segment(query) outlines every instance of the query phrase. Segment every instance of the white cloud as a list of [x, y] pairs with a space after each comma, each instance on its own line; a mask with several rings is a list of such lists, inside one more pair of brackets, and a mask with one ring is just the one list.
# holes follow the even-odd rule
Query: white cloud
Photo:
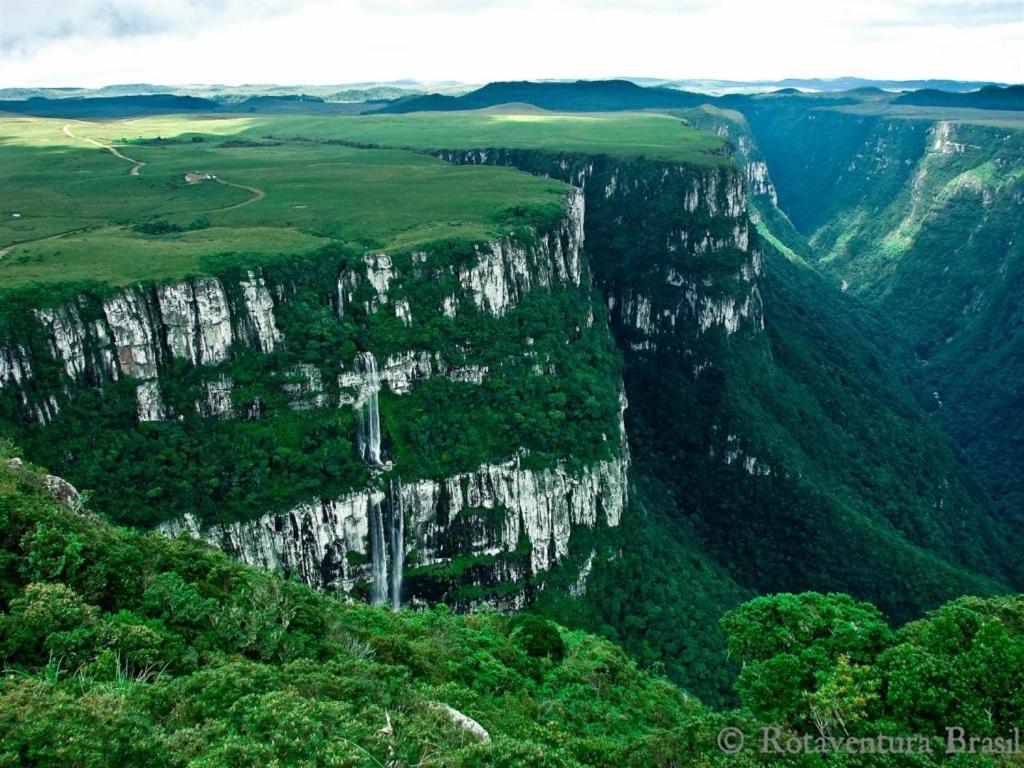
[[635, 0], [631, 2], [608, 0], [511, 0], [504, 2], [461, 0], [297, 0], [291, 4], [266, 0], [80, 0], [76, 2], [0, 0], [0, 86], [63, 85], [94, 86], [120, 82], [191, 83], [333, 83], [407, 78], [475, 82], [502, 79], [633, 76], [769, 79], [791, 76], [937, 77], [1024, 81], [1024, 21], [1021, 0], [895, 0], [720, 0]]

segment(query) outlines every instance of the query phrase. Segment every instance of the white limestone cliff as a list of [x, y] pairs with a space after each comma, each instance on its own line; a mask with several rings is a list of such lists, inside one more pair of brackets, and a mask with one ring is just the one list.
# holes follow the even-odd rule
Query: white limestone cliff
[[[468, 550], [459, 554], [495, 555], [514, 551], [524, 533], [532, 544], [530, 566], [533, 573], [548, 570], [566, 556], [573, 526], [595, 527], [600, 519], [610, 526], [618, 526], [627, 499], [626, 456], [593, 464], [574, 475], [562, 466], [540, 470], [525, 469], [519, 458], [442, 479], [402, 483], [397, 493], [405, 528], [403, 552], [415, 548], [420, 566], [446, 562], [443, 552], [447, 530], [458, 519], [479, 510], [501, 511], [504, 520], [498, 527], [478, 526]], [[254, 520], [207, 527], [190, 515], [163, 525], [159, 529], [170, 537], [185, 531], [219, 547], [249, 564], [296, 574], [308, 585], [351, 590], [359, 580], [372, 581], [374, 571], [371, 517], [388, 496], [373, 488], [328, 500], [316, 499], [279, 515], [265, 515]], [[377, 550], [377, 558], [390, 557], [390, 548]], [[386, 573], [390, 563], [378, 562], [377, 567]], [[362, 557], [350, 559], [349, 552]]]
[[247, 274], [247, 279], [240, 282], [248, 317], [252, 345], [264, 352], [272, 352], [283, 341], [275, 322], [273, 300], [267, 288], [263, 275], [257, 271], [250, 270]]
[[[284, 343], [274, 318], [274, 303], [261, 272], [252, 269], [238, 285], [242, 298], [240, 307], [233, 311], [223, 281], [217, 278], [199, 278], [147, 288], [134, 286], [103, 300], [101, 317], [88, 321], [82, 299], [32, 312], [45, 337], [50, 357], [59, 363], [68, 381], [62, 392], [69, 395], [77, 385], [99, 386], [126, 377], [140, 381], [137, 393], [139, 421], [149, 421], [169, 417], [160, 401], [158, 382], [161, 366], [176, 358], [198, 365], [211, 366], [227, 361], [233, 343], [271, 352]], [[26, 408], [39, 422], [47, 423], [57, 408], [53, 392], [31, 404], [23, 388], [33, 373], [32, 356], [24, 345], [14, 343], [0, 347], [0, 389], [11, 385], [20, 389]]]
[[565, 205], [566, 215], [557, 231], [547, 234], [537, 243], [525, 245], [507, 238], [489, 243], [477, 249], [477, 261], [472, 267], [458, 271], [458, 276], [461, 283], [470, 293], [478, 310], [500, 317], [516, 304], [521, 296], [533, 288], [549, 288], [557, 284], [581, 285], [580, 250], [583, 241], [584, 201], [582, 190], [573, 188], [566, 194]]
[[175, 358], [185, 359], [196, 365], [208, 365], [220, 363], [227, 359], [233, 336], [228, 300], [221, 282], [213, 278], [202, 278], [193, 281], [157, 286], [157, 298], [168, 347]]

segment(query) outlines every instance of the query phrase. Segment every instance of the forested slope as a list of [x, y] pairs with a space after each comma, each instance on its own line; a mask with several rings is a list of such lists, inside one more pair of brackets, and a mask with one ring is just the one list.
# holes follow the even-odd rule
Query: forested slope
[[[841, 595], [803, 594], [760, 598], [727, 615], [723, 623], [732, 656], [745, 665], [736, 688], [742, 707], [731, 711], [709, 710], [662, 679], [640, 670], [607, 641], [528, 616], [452, 616], [446, 608], [396, 613], [334, 598], [261, 570], [247, 567], [202, 544], [112, 527], [90, 512], [71, 512], [74, 490], [24, 463], [13, 462], [6, 445], [0, 456], [0, 652], [6, 673], [0, 678], [0, 761], [8, 765], [133, 766], [537, 766], [855, 766], [906, 765], [906, 756], [760, 753], [764, 726], [781, 740], [918, 735], [932, 749], [914, 757], [918, 765], [961, 764], [946, 756], [946, 724], [957, 722], [968, 736], [1003, 739], [1024, 721], [1024, 610], [1019, 599], [961, 599], [894, 633], [873, 607]], [[748, 745], [737, 754], [723, 753], [716, 738], [724, 726], [740, 730]], [[971, 755], [972, 766], [1011, 765], [985, 755]]]
[[1019, 375], [1024, 362], [1023, 317], [1020, 300], [1024, 260], [1020, 235], [1024, 222], [1024, 132], [1019, 125], [953, 117], [915, 120], [814, 109], [798, 98], [751, 100], [745, 111], [778, 190], [778, 205], [809, 240], [815, 265], [837, 285], [864, 301], [888, 320], [896, 349], [905, 345], [914, 352], [904, 364], [919, 387], [936, 422], [956, 441], [998, 508], [1009, 519], [1017, 519], [1024, 509], [1024, 488], [1019, 467], [1024, 463]]

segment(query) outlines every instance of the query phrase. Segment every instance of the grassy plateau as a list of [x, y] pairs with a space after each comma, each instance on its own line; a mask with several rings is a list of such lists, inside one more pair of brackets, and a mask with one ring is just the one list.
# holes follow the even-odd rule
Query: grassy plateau
[[551, 205], [566, 191], [562, 183], [496, 167], [456, 167], [413, 150], [501, 146], [653, 157], [703, 164], [723, 163], [721, 139], [693, 130], [676, 118], [653, 114], [567, 115], [540, 113], [531, 108], [518, 115], [514, 111], [363, 117], [156, 117], [100, 122], [11, 117], [0, 119], [0, 290], [30, 284], [93, 280], [116, 286], [146, 279], [173, 279], [203, 271], [204, 257], [234, 253], [252, 256], [311, 252], [332, 241], [360, 250], [395, 249], [442, 238], [482, 239], [502, 234], [501, 212], [509, 208]]

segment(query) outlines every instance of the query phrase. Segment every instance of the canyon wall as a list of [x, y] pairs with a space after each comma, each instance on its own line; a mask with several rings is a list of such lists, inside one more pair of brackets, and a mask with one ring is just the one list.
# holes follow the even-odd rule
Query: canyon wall
[[[588, 398], [588, 412], [604, 414], [586, 427], [598, 438], [588, 455], [571, 455], [542, 435], [531, 442], [496, 438], [475, 452], [454, 432], [437, 438], [456, 443], [460, 456], [438, 459], [431, 445], [403, 447], [402, 430], [445, 431], [445, 415], [420, 406], [425, 391], [439, 390], [461, 417], [491, 418], [527, 385], [562, 403], [577, 397], [568, 360], [607, 335], [604, 315], [591, 299], [591, 276], [582, 256], [584, 201], [580, 190], [568, 190], [561, 215], [523, 223], [513, 235], [487, 242], [433, 244], [399, 253], [325, 254], [313, 270], [301, 265], [260, 265], [174, 282], [85, 292], [51, 306], [35, 307], [7, 326], [0, 347], [0, 404], [31, 447], [68, 434], [60, 471], [81, 486], [100, 485], [105, 498], [120, 492], [101, 469], [121, 473], [126, 462], [140, 464], [135, 487], [120, 489], [156, 506], [150, 523], [171, 536], [186, 530], [252, 563], [293, 573], [311, 585], [340, 590], [376, 603], [446, 600], [464, 609], [483, 604], [512, 609], [523, 607], [537, 577], [564, 559], [574, 527], [619, 526], [626, 503], [629, 456], [622, 420], [625, 401], [612, 356], [602, 362], [600, 396]], [[143, 461], [153, 457], [131, 441], [169, 442], [184, 461], [216, 462], [211, 436], [271, 441], [267, 470], [246, 468], [252, 483], [272, 484], [278, 453], [293, 453], [284, 433], [296, 432], [299, 450], [320, 432], [329, 438], [305, 475], [321, 473], [323, 462], [341, 465], [325, 483], [301, 475], [263, 510], [260, 503], [236, 503], [224, 488], [211, 490], [197, 512], [174, 513], [188, 508]], [[525, 431], [549, 415], [546, 403], [525, 401], [515, 414]], [[528, 334], [513, 330], [540, 307], [557, 321]], [[179, 464], [181, 495], [203, 494], [202, 483]], [[104, 423], [91, 413], [97, 408], [108, 415]]]

